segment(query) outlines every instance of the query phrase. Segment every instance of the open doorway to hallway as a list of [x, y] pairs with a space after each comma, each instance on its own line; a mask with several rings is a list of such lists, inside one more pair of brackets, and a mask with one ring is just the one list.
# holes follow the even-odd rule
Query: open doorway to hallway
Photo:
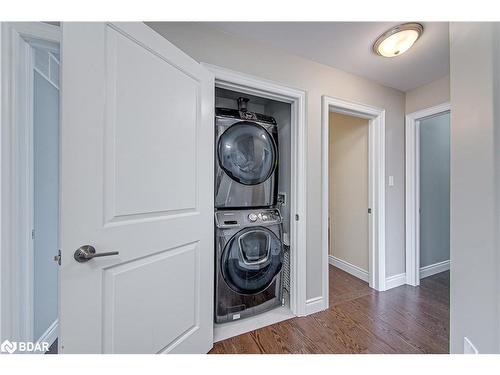
[[329, 116], [329, 254], [329, 263], [366, 282], [369, 282], [369, 241], [368, 212], [369, 208], [368, 197], [368, 175], [369, 171], [368, 156], [368, 131], [369, 123], [368, 119], [353, 116], [330, 111]]
[[405, 222], [406, 230], [406, 283], [413, 286], [418, 286], [422, 278], [450, 270], [450, 107], [448, 102], [441, 105], [409, 114], [406, 119], [406, 145], [405, 149], [406, 171], [406, 182], [405, 186], [406, 194], [405, 204], [406, 218]]
[[324, 209], [322, 215], [324, 274], [324, 283], [328, 286], [329, 264], [333, 264], [368, 283], [371, 288], [380, 291], [386, 290], [385, 249], [385, 110], [367, 105], [326, 96], [322, 97], [322, 200]]
[[419, 216], [420, 220], [419, 241], [420, 246], [419, 257], [419, 275], [420, 279], [450, 270], [450, 112], [444, 112], [432, 117], [421, 120], [419, 126], [419, 175]]

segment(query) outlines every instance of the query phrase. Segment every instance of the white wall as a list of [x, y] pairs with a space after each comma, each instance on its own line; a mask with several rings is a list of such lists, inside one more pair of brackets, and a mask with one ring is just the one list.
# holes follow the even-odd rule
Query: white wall
[[331, 112], [329, 119], [330, 138], [329, 143], [329, 193], [330, 255], [356, 266], [368, 272], [369, 266], [368, 231], [368, 120]]
[[403, 273], [405, 269], [404, 246], [404, 128], [405, 94], [397, 90], [389, 88], [368, 80], [288, 53], [253, 41], [236, 37], [219, 31], [201, 23], [147, 23], [153, 28], [196, 60], [217, 65], [278, 82], [307, 91], [308, 162], [307, 167], [307, 299], [321, 296], [322, 288], [321, 265], [322, 261], [321, 246], [321, 213], [324, 208], [321, 201], [321, 95], [327, 95], [379, 107], [386, 109], [386, 173], [395, 177], [395, 186], [386, 188], [386, 242], [387, 276]]
[[450, 42], [451, 126], [451, 294], [450, 319], [451, 353], [463, 353], [463, 336], [468, 337], [481, 353], [500, 353], [500, 272], [499, 241], [500, 147], [499, 129], [500, 115], [499, 109], [500, 89], [500, 28], [498, 24], [482, 23], [451, 23], [450, 28]]
[[406, 113], [408, 114], [444, 103], [449, 102], [450, 98], [450, 79], [449, 75], [425, 85], [417, 88], [406, 93]]
[[420, 203], [420, 267], [431, 265], [442, 261], [449, 260], [450, 248], [450, 114], [446, 113], [420, 121], [420, 127]]

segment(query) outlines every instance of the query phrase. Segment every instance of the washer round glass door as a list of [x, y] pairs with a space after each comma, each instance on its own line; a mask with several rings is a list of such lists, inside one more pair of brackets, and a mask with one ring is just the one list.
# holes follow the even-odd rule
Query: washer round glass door
[[254, 185], [259, 184], [265, 181], [271, 176], [275, 169], [277, 162], [277, 150], [274, 140], [267, 130], [258, 124], [247, 121], [241, 121], [229, 127], [220, 137], [218, 144], [218, 156], [219, 164], [224, 171], [234, 180], [245, 185]]
[[224, 248], [221, 260], [221, 266], [223, 278], [231, 289], [242, 294], [256, 294], [266, 289], [273, 281], [275, 277], [280, 271], [282, 267], [283, 259], [282, 245], [280, 239], [270, 230], [264, 227], [253, 227], [246, 228], [236, 233], [229, 241]]

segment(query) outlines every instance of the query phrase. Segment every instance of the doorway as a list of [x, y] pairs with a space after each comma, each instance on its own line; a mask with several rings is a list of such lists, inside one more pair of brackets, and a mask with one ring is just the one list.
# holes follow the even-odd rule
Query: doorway
[[[42, 23], [2, 23], [2, 54], [9, 57], [4, 59], [8, 79], [2, 81], [2, 91], [17, 94], [4, 96], [6, 104], [2, 119], [2, 141], [9, 140], [9, 148], [4, 145], [1, 161], [3, 194], [2, 199], [2, 212], [16, 220], [2, 221], [2, 275], [2, 286], [1, 295], [2, 303], [10, 306], [2, 320], [2, 336], [14, 340], [34, 343], [35, 352], [45, 352], [56, 341], [58, 334], [58, 266], [54, 259], [58, 255], [59, 241], [59, 70], [60, 63], [59, 44], [59, 27]], [[8, 249], [16, 249], [16, 252], [9, 252]]]
[[359, 119], [365, 119], [368, 125], [367, 155], [368, 159], [367, 196], [366, 217], [367, 223], [368, 271], [367, 269], [369, 286], [379, 291], [386, 290], [385, 269], [385, 110], [370, 106], [329, 97], [323, 95], [322, 102], [322, 198], [323, 205], [322, 220], [323, 267], [324, 286], [323, 295], [328, 300], [329, 230], [330, 167], [329, 163], [330, 149], [330, 118], [332, 113], [350, 116]]
[[445, 104], [409, 114], [406, 121], [406, 254], [406, 283], [415, 286], [419, 286], [421, 279], [450, 269], [450, 105]]
[[230, 108], [236, 105], [235, 99], [242, 96], [250, 99], [249, 105], [257, 112], [272, 115], [279, 124], [279, 137], [278, 141], [280, 157], [278, 191], [278, 203], [283, 219], [283, 228], [286, 233], [284, 239], [287, 257], [284, 276], [285, 306], [251, 318], [215, 326], [214, 333], [214, 342], [297, 316], [309, 314], [311, 306], [306, 299], [306, 199], [306, 166], [307, 161], [306, 150], [305, 92], [252, 76], [213, 65], [201, 63], [215, 75], [216, 104]]
[[33, 219], [32, 239], [33, 243], [33, 338], [39, 342], [48, 342], [51, 346], [57, 336], [58, 316], [58, 264], [53, 259], [59, 247], [59, 66], [60, 62], [59, 51], [40, 47], [33, 47], [34, 56], [33, 81], [33, 108], [32, 167], [30, 173], [32, 179], [33, 199], [33, 206], [31, 210]]
[[329, 263], [349, 273], [366, 282], [369, 282], [368, 219], [368, 128], [369, 123], [368, 119], [330, 112], [329, 121], [329, 241]]

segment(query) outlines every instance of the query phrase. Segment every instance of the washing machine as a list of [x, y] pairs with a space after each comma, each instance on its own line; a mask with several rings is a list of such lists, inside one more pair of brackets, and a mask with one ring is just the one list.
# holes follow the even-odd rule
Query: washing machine
[[[240, 105], [239, 109], [216, 108], [215, 161], [215, 209], [259, 207], [269, 207], [276, 204], [279, 155], [277, 123], [273, 117], [248, 111]], [[238, 102], [243, 103], [244, 98], [240, 98]]]
[[252, 210], [221, 211], [215, 212], [216, 235], [215, 239], [216, 243], [215, 318], [215, 323], [223, 323], [256, 315], [282, 305], [281, 273], [284, 259], [283, 255], [282, 234], [282, 219], [278, 209], [250, 209]]

